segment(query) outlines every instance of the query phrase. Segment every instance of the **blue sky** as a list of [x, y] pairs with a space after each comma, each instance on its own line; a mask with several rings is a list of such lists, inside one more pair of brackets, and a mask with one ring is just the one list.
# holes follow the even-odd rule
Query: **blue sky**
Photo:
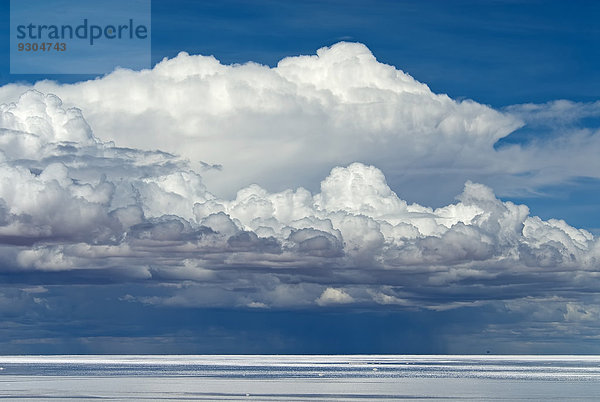
[[594, 2], [481, 1], [379, 1], [372, 3], [360, 1], [254, 2], [250, 3], [241, 1], [205, 2], [186, 1], [177, 5], [154, 3], [153, 31], [158, 34], [153, 44], [153, 60], [158, 61], [165, 56], [175, 56], [181, 49], [192, 53], [213, 54], [225, 63], [254, 61], [272, 65], [285, 56], [311, 53], [316, 48], [343, 40], [364, 42], [382, 62], [397, 66], [428, 85], [436, 92], [447, 93], [455, 98], [465, 97], [498, 107], [512, 104], [530, 102], [538, 103], [564, 98], [576, 101], [593, 101], [599, 91], [596, 72], [600, 55], [596, 45], [600, 34], [596, 22], [600, 6]]
[[600, 7], [596, 2], [512, 1], [177, 1], [152, 1], [152, 75], [125, 71], [106, 75], [10, 75], [9, 70], [9, 1], [2, 1], [0, 104], [17, 103], [2, 110], [3, 138], [7, 181], [1, 196], [0, 298], [3, 321], [0, 353], [486, 353], [599, 353], [591, 340], [600, 319], [595, 274], [598, 269], [600, 224], [600, 168], [596, 157], [600, 142], [600, 29], [597, 24]]
[[[152, 2], [152, 20], [153, 28], [152, 59], [154, 63], [183, 51], [195, 54], [213, 54], [225, 64], [253, 61], [273, 66], [283, 57], [314, 52], [318, 48], [344, 40], [364, 42], [382, 62], [394, 65], [426, 83], [436, 92], [449, 94], [454, 98], [469, 98], [497, 107], [526, 102], [541, 103], [552, 100], [595, 101], [600, 90], [596, 73], [600, 52], [596, 46], [600, 34], [596, 22], [600, 6], [594, 1], [578, 1], [567, 3], [560, 1], [431, 1], [423, 2], [401, 1], [310, 1], [302, 2], [264, 1], [250, 2], [225, 0], [217, 2], [201, 1]], [[28, 76], [9, 76], [8, 61], [4, 56], [1, 79], [3, 83], [32, 78]], [[3, 27], [3, 52], [7, 55], [8, 22]], [[3, 18], [8, 21], [8, 1], [3, 1]], [[71, 81], [80, 77], [55, 76], [58, 80]]]

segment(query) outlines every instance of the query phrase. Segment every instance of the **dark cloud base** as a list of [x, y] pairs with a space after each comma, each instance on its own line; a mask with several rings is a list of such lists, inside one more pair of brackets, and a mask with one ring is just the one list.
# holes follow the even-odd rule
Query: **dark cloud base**
[[[11, 311], [2, 311], [3, 322], [0, 326], [0, 354], [367, 354], [371, 353], [422, 354], [547, 353], [586, 354], [600, 353], [600, 346], [594, 339], [598, 324], [575, 337], [562, 329], [551, 330], [557, 323], [549, 319], [535, 318], [527, 311], [510, 311], [499, 305], [464, 307], [442, 311], [404, 310], [397, 308], [368, 309], [342, 308], [259, 310], [247, 309], [164, 307], [131, 302], [120, 296], [125, 292], [154, 294], [157, 290], [132, 285], [71, 285], [50, 286], [42, 304], [12, 293]], [[34, 295], [37, 287], [29, 286], [27, 291]], [[4, 288], [3, 294], [11, 293]]]

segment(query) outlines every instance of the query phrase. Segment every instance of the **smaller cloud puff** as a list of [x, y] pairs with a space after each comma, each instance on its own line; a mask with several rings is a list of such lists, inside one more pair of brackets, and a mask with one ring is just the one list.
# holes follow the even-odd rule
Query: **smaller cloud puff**
[[351, 303], [355, 300], [342, 289], [332, 288], [326, 288], [323, 292], [315, 301], [319, 306], [324, 306], [340, 304], [346, 304]]

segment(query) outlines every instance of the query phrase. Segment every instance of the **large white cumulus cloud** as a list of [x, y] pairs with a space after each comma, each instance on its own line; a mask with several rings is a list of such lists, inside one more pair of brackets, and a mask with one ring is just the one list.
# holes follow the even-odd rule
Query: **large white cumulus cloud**
[[[79, 110], [65, 108], [58, 97], [29, 90], [15, 103], [0, 105], [2, 157], [0, 165], [0, 255], [4, 272], [53, 271], [57, 274], [72, 272], [104, 272], [114, 280], [173, 285], [171, 295], [128, 297], [149, 304], [266, 307], [366, 305], [440, 309], [500, 300], [524, 300], [528, 297], [547, 297], [559, 294], [571, 307], [570, 320], [577, 315], [580, 297], [597, 288], [600, 244], [591, 234], [554, 219], [546, 221], [530, 215], [527, 206], [500, 201], [488, 186], [467, 181], [456, 202], [436, 209], [404, 201], [389, 186], [382, 171], [371, 165], [355, 163], [332, 169], [314, 193], [302, 187], [271, 192], [256, 184], [244, 187], [231, 197], [214, 196], [193, 167], [171, 154], [118, 147], [95, 137]], [[414, 92], [427, 90], [415, 84]]]
[[[99, 139], [122, 146], [148, 150], [158, 149], [187, 157], [197, 168], [200, 161], [221, 165], [223, 170], [206, 172], [203, 177], [213, 191], [222, 196], [231, 196], [241, 187], [256, 183], [272, 190], [287, 188], [290, 182], [313, 189], [332, 167], [359, 161], [376, 165], [387, 173], [395, 184], [409, 185], [426, 180], [448, 183], [448, 178], [439, 181], [440, 171], [452, 178], [451, 197], [459, 189], [466, 176], [480, 174], [483, 166], [486, 174], [497, 173], [506, 167], [498, 157], [494, 159], [503, 166], [490, 165], [490, 158], [495, 156], [494, 143], [523, 124], [520, 119], [469, 100], [456, 101], [443, 94], [435, 94], [424, 84], [392, 66], [378, 62], [368, 48], [358, 43], [340, 43], [318, 50], [316, 55], [284, 58], [273, 68], [253, 63], [238, 65], [222, 65], [216, 58], [182, 53], [172, 59], [165, 59], [151, 70], [137, 71], [119, 70], [100, 79], [69, 85], [60, 85], [45, 80], [33, 86], [42, 92], [57, 94], [67, 105], [81, 107]], [[0, 101], [14, 101], [24, 88], [15, 84], [0, 88]], [[412, 191], [423, 191], [422, 186], [413, 186]], [[449, 191], [438, 184], [437, 190]]]
[[[532, 193], [541, 187], [581, 176], [600, 178], [600, 133], [596, 130], [579, 130], [568, 126], [578, 119], [597, 115], [598, 103], [584, 104], [561, 101], [540, 105], [516, 105], [498, 111], [470, 100], [458, 101], [436, 93], [404, 72], [382, 63], [363, 44], [343, 42], [318, 50], [316, 55], [285, 58], [272, 68], [254, 63], [223, 65], [213, 57], [182, 53], [172, 59], [165, 59], [150, 70], [139, 71], [121, 70], [94, 80], [70, 84], [41, 81], [32, 86], [13, 84], [0, 87], [0, 103], [15, 102], [24, 91], [32, 87], [42, 92], [56, 94], [69, 106], [81, 108], [98, 138], [104, 141], [114, 141], [117, 146], [153, 151], [157, 149], [183, 156], [197, 169], [203, 169], [203, 179], [215, 195], [231, 198], [238, 189], [254, 183], [272, 191], [279, 191], [294, 185], [317, 191], [320, 180], [335, 166], [344, 166], [356, 161], [374, 165], [383, 170], [393, 188], [402, 190], [408, 199], [432, 205], [442, 205], [450, 201], [467, 179], [484, 183], [505, 195]], [[539, 135], [534, 143], [497, 147], [498, 143], [524, 124], [547, 135]], [[85, 135], [83, 127], [70, 135]], [[208, 169], [213, 165], [222, 169]]]

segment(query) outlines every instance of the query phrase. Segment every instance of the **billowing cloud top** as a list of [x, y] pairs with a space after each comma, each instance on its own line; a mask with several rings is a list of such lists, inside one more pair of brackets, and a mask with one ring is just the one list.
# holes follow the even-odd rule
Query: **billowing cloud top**
[[[409, 200], [439, 206], [450, 202], [467, 180], [486, 183], [502, 195], [532, 194], [545, 185], [553, 185], [578, 176], [600, 178], [600, 133], [596, 130], [581, 130], [569, 126], [574, 120], [599, 115], [600, 103], [580, 104], [561, 100], [542, 105], [517, 105], [498, 111], [470, 100], [457, 101], [443, 94], [435, 94], [424, 84], [392, 66], [380, 63], [363, 44], [343, 42], [318, 50], [316, 55], [284, 58], [273, 68], [257, 64], [223, 65], [213, 57], [182, 53], [172, 59], [165, 59], [149, 71], [118, 70], [97, 80], [62, 85], [49, 81], [36, 82], [34, 89], [59, 96], [67, 107], [80, 107], [98, 139], [124, 147], [149, 151], [160, 150], [184, 157], [190, 161], [190, 167], [202, 173], [204, 183], [219, 197], [232, 198], [240, 188], [256, 183], [271, 191], [279, 191], [296, 185], [316, 192], [320, 181], [335, 166], [346, 166], [357, 161], [376, 166], [385, 172], [389, 183]], [[500, 142], [526, 123], [552, 135], [537, 135], [535, 143]], [[0, 88], [0, 102], [15, 102], [30, 86], [12, 84]], [[72, 136], [87, 135], [74, 129]]]
[[[315, 185], [333, 167], [358, 161], [376, 165], [392, 176], [395, 184], [403, 184], [414, 191], [423, 191], [413, 179], [440, 181], [440, 175], [452, 178], [453, 187], [444, 190], [446, 196], [452, 197], [466, 179], [480, 172], [482, 165], [487, 175], [505, 171], [492, 146], [500, 139], [523, 124], [521, 119], [469, 100], [459, 101], [434, 93], [426, 86], [394, 67], [380, 63], [363, 44], [344, 42], [318, 50], [316, 55], [284, 58], [274, 69], [253, 63], [241, 65], [222, 65], [216, 58], [182, 53], [172, 59], [165, 59], [151, 70], [138, 71], [120, 70], [100, 79], [63, 86], [46, 80], [33, 86], [43, 93], [55, 93], [68, 105], [82, 108], [98, 138], [132, 148], [150, 150], [158, 149], [187, 157], [195, 168], [200, 168], [199, 160], [222, 166], [222, 171], [205, 171], [204, 179], [214, 193], [231, 198], [239, 188], [255, 183], [274, 190], [288, 188], [292, 176], [294, 184], [317, 190]], [[0, 89], [0, 101], [12, 101], [27, 88], [17, 85], [10, 85]], [[490, 156], [495, 162], [489, 166]]]

